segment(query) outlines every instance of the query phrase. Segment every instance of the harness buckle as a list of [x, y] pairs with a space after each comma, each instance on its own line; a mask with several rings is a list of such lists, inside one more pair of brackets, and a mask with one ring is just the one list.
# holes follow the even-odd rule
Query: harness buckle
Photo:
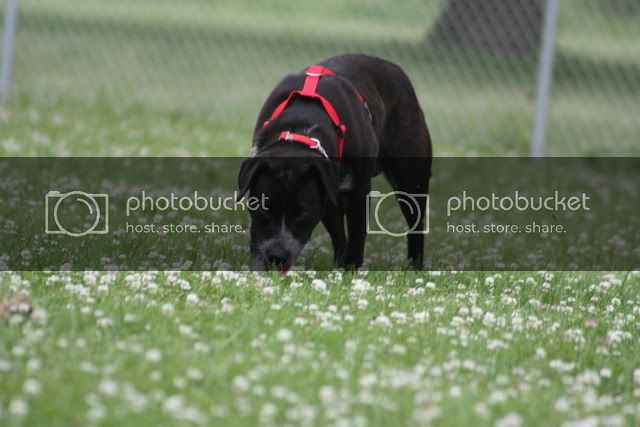
[[316, 145], [309, 148], [311, 148], [317, 150], [326, 158], [329, 159], [329, 158], [326, 152], [322, 146], [320, 142], [317, 138], [309, 138], [316, 143]]

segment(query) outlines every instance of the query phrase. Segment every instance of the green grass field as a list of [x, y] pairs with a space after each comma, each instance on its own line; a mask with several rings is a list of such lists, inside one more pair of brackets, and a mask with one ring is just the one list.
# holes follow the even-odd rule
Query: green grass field
[[[278, 0], [267, 2], [243, 1], [156, 1], [151, 7], [143, 0], [24, 0], [21, 5], [13, 98], [10, 102], [11, 120], [5, 119], [0, 154], [167, 155], [180, 154], [247, 155], [253, 122], [266, 95], [284, 74], [341, 52], [364, 52], [389, 58], [403, 66], [413, 81], [426, 114], [439, 155], [528, 155], [535, 91], [535, 54], [503, 58], [470, 52], [429, 49], [423, 41], [428, 28], [438, 15], [442, 2], [415, 0], [393, 4], [386, 1], [326, 1], [321, 3]], [[638, 155], [640, 126], [634, 113], [640, 88], [640, 46], [637, 42], [640, 15], [612, 13], [601, 0], [563, 0], [558, 31], [558, 45], [548, 137], [549, 155]], [[7, 138], [18, 141], [19, 149], [13, 149]], [[52, 139], [47, 146], [39, 136]], [[31, 126], [41, 116], [44, 121]]]
[[[292, 272], [288, 274], [135, 272], [0, 273], [0, 426], [210, 425], [215, 426], [470, 426], [638, 425], [640, 420], [640, 275], [634, 272], [565, 273], [561, 272], [353, 272]], [[472, 71], [460, 62], [466, 53], [429, 53], [420, 41], [440, 7], [434, 2], [322, 2], [219, 2], [162, 2], [123, 1], [34, 0], [22, 2], [13, 95], [0, 106], [0, 156], [243, 156], [248, 154], [253, 123], [261, 102], [280, 75], [341, 51], [363, 51], [386, 56], [402, 64], [413, 79], [431, 127], [437, 156], [527, 154], [535, 83], [532, 62], [474, 56]], [[618, 16], [612, 29], [596, 8], [580, 9], [594, 0], [563, 0], [549, 149], [552, 155], [638, 155], [640, 125], [633, 113], [640, 81], [639, 16]], [[0, 233], [0, 263], [6, 238]], [[384, 253], [385, 247], [368, 247], [371, 253]]]

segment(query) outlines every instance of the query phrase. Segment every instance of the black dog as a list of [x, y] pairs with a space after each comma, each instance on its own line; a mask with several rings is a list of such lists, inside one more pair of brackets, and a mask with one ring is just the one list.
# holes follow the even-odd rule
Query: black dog
[[[271, 93], [260, 112], [254, 135], [252, 156], [243, 162], [238, 179], [240, 198], [247, 192], [265, 195], [268, 201], [266, 209], [251, 211], [251, 251], [255, 269], [275, 267], [285, 272], [297, 258], [317, 224], [322, 220], [333, 241], [335, 264], [347, 268], [357, 268], [362, 265], [367, 223], [367, 194], [371, 191], [371, 178], [382, 171], [395, 190], [412, 194], [428, 194], [431, 171], [432, 151], [430, 137], [423, 113], [410, 80], [400, 67], [384, 59], [358, 54], [345, 54], [328, 59], [300, 73], [286, 76]], [[424, 234], [408, 234], [408, 257], [417, 268], [423, 265]], [[407, 203], [400, 203], [405, 220], [418, 232], [424, 229], [425, 203], [421, 202], [421, 209], [412, 209]], [[344, 214], [349, 232], [345, 233]]]

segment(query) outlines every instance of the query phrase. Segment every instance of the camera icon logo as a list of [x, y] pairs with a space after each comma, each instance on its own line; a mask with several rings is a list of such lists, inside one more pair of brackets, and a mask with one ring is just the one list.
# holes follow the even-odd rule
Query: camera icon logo
[[107, 194], [92, 194], [81, 191], [71, 191], [63, 194], [58, 191], [49, 191], [45, 196], [45, 234], [60, 234], [75, 237], [80, 237], [91, 234], [107, 234], [109, 230], [109, 198]]
[[[367, 196], [367, 234], [381, 234], [396, 237], [402, 237], [411, 234], [429, 234], [429, 194], [413, 194], [401, 191], [393, 191], [386, 193], [382, 193], [378, 191], [371, 191]], [[405, 215], [400, 216], [396, 215], [390, 215], [389, 211], [399, 204]], [[424, 228], [420, 227], [420, 218], [424, 218]]]

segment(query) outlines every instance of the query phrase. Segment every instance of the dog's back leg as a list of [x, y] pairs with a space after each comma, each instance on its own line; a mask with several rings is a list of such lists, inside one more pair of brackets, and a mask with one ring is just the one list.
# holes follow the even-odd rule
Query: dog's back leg
[[[425, 157], [409, 158], [391, 157], [384, 159], [382, 165], [384, 173], [395, 191], [407, 193], [411, 195], [427, 195], [429, 191], [429, 184], [431, 164], [431, 157]], [[407, 237], [408, 241], [408, 258], [415, 268], [422, 268], [424, 256], [424, 236], [426, 212], [426, 197], [417, 197], [409, 200], [398, 200], [403, 215], [412, 231]], [[417, 203], [417, 209], [415, 209], [413, 203]], [[398, 196], [399, 199], [404, 196]]]

